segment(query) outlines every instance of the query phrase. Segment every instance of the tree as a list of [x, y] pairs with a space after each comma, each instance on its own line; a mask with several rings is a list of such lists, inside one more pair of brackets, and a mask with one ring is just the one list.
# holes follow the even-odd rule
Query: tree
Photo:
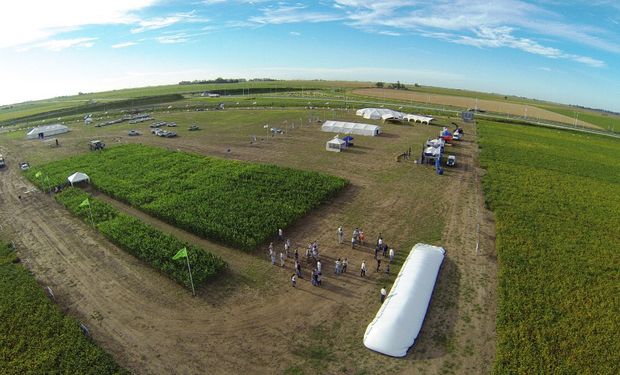
[[381, 88], [385, 87], [384, 86], [384, 82], [377, 82], [376, 85], [376, 87]]

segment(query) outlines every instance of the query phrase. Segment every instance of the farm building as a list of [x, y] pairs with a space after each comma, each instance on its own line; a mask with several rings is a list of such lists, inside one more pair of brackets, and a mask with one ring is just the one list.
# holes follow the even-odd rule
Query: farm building
[[54, 124], [52, 125], [48, 125], [36, 127], [28, 131], [26, 135], [27, 139], [32, 139], [43, 138], [68, 132], [69, 128], [66, 126], [59, 124]]
[[376, 136], [380, 134], [381, 128], [378, 126], [370, 124], [357, 123], [334, 121], [325, 121], [320, 129], [325, 132], [331, 132], [347, 134], [353, 134], [367, 136]]
[[404, 115], [404, 119], [410, 122], [412, 121], [417, 122], [423, 123], [430, 124], [430, 122], [434, 120], [434, 118], [426, 116], [420, 115], [410, 114]]
[[337, 136], [327, 142], [326, 145], [326, 150], [329, 151], [336, 152], [340, 152], [346, 149], [348, 144]]
[[404, 263], [386, 299], [380, 308], [375, 318], [367, 327], [363, 341], [365, 346], [370, 349], [390, 356], [401, 357], [406, 355], [407, 351], [414, 343], [422, 326], [430, 301], [437, 277], [445, 252], [441, 247], [418, 243], [412, 249]]
[[356, 111], [356, 115], [360, 116], [366, 119], [377, 120], [384, 120], [382, 121], [393, 120], [402, 121], [404, 113], [396, 111], [390, 109], [380, 108], [364, 108]]

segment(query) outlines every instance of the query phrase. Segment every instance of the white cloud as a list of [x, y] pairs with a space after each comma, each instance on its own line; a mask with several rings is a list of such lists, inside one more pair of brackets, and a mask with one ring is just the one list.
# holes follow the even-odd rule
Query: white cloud
[[283, 5], [279, 4], [278, 7], [272, 7], [261, 9], [262, 15], [250, 17], [249, 21], [259, 24], [278, 24], [299, 23], [306, 22], [310, 23], [329, 22], [343, 19], [342, 15], [326, 12], [322, 12], [310, 11], [306, 5], [300, 4], [299, 3], [293, 6]]
[[162, 44], [175, 44], [187, 42], [189, 40], [189, 36], [187, 34], [183, 33], [179, 33], [177, 34], [160, 36], [156, 38], [157, 41]]
[[48, 40], [44, 42], [36, 44], [31, 47], [43, 48], [51, 51], [56, 52], [69, 48], [74, 47], [81, 47], [88, 48], [94, 46], [94, 41], [98, 38], [92, 38], [84, 37], [86, 38], [64, 39], [60, 39]]
[[112, 45], [111, 48], [124, 48], [136, 45], [139, 44], [136, 42], [123, 42], [125, 43], [120, 43]]
[[[155, 30], [171, 26], [178, 23], [185, 22], [191, 22], [196, 21], [195, 16], [195, 12], [193, 11], [188, 13], [180, 13], [165, 17], [158, 17], [151, 19], [138, 21], [139, 27], [131, 29], [131, 33], [139, 33], [147, 31]], [[199, 22], [206, 22], [209, 20], [202, 19], [198, 19]]]
[[3, 2], [0, 14], [0, 48], [12, 47], [36, 43], [51, 38], [59, 33], [76, 30], [87, 25], [118, 24], [130, 24], [138, 21], [135, 12], [153, 5], [158, 0], [59, 0], [51, 1], [21, 0]]
[[299, 36], [302, 34], [300, 33], [295, 31], [291, 31], [290, 33], [289, 31], [289, 35], [294, 36]]

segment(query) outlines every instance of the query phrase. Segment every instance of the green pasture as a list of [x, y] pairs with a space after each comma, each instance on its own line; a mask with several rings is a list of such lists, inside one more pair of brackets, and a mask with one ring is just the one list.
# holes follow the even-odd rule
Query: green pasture
[[596, 125], [607, 131], [620, 132], [620, 116], [603, 113], [597, 113], [579, 108], [573, 108], [562, 106], [538, 106], [551, 111], [557, 113]]
[[620, 330], [620, 235], [620, 144], [618, 140], [567, 131], [480, 122], [481, 165], [488, 171], [483, 182], [487, 202], [495, 214], [497, 233], [496, 242], [499, 264], [499, 293], [497, 324], [498, 339], [495, 372], [501, 374], [525, 373], [530, 374], [557, 373], [570, 374], [617, 374]]

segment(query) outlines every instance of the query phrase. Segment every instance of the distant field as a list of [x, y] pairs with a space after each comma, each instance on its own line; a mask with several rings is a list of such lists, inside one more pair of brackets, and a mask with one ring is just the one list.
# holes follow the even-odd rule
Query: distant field
[[[445, 105], [463, 109], [472, 108], [476, 108], [484, 110], [488, 112], [506, 114], [512, 115], [516, 117], [523, 117], [527, 115], [527, 119], [540, 120], [546, 120], [570, 124], [574, 124], [574, 119], [567, 116], [527, 104], [513, 103], [508, 100], [504, 101], [472, 98], [472, 97], [430, 94], [413, 91], [371, 88], [372, 89], [361, 89], [353, 90], [352, 92], [359, 95], [377, 98], [395, 99], [405, 101], [427, 103], [430, 105]], [[582, 121], [578, 121], [577, 124], [584, 127], [597, 128], [599, 127]]]
[[481, 165], [489, 171], [483, 181], [486, 199], [495, 214], [497, 231], [496, 242], [500, 267], [497, 327], [498, 342], [495, 369], [498, 374], [540, 374], [561, 373], [617, 374], [620, 348], [620, 305], [618, 301], [620, 274], [620, 235], [620, 142], [615, 139], [526, 126], [510, 126], [481, 121], [480, 126]]
[[596, 113], [578, 108], [573, 109], [565, 107], [544, 106], [545, 109], [567, 116], [575, 118], [577, 112], [579, 119], [598, 126], [603, 129], [614, 132], [620, 132], [620, 116], [608, 114]]

